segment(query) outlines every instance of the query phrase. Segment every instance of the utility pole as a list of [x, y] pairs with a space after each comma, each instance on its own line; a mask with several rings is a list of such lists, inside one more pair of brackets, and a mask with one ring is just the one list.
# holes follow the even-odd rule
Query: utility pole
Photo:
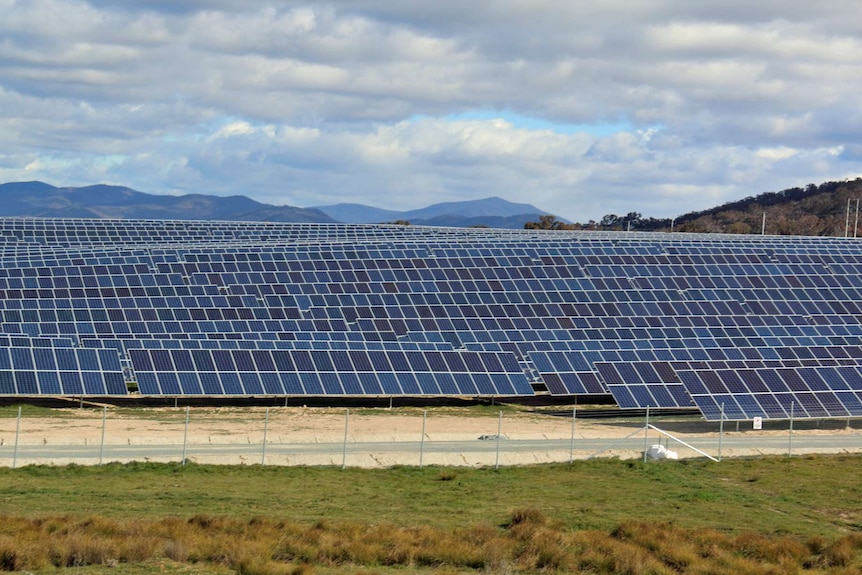
[[854, 228], [854, 238], [859, 237], [857, 236], [859, 220], [860, 200], [861, 199], [857, 198], [856, 203], [856, 210]]

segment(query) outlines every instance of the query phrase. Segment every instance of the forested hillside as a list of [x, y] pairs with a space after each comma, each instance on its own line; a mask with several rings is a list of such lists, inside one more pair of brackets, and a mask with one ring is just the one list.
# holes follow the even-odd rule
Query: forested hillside
[[794, 188], [752, 196], [702, 211], [688, 213], [674, 218], [652, 218], [633, 212], [620, 216], [610, 213], [597, 222], [566, 224], [551, 216], [545, 216], [524, 226], [529, 229], [587, 229], [649, 231], [699, 232], [749, 234], [760, 234], [763, 229], [765, 213], [765, 233], [779, 235], [831, 236], [862, 236], [862, 221], [857, 221], [857, 211], [862, 215], [859, 203], [862, 198], [862, 178], [848, 181], [824, 183], [820, 185], [810, 184], [804, 188]]
[[[857, 203], [862, 197], [862, 179], [843, 182], [828, 182], [818, 186], [811, 184], [804, 188], [793, 188], [773, 193], [766, 193], [699, 212], [684, 215], [676, 219], [673, 231], [736, 233], [761, 233], [764, 212], [766, 216], [766, 233], [783, 235], [844, 236], [846, 231], [852, 237], [856, 226]], [[850, 205], [849, 224], [848, 219], [848, 200]]]

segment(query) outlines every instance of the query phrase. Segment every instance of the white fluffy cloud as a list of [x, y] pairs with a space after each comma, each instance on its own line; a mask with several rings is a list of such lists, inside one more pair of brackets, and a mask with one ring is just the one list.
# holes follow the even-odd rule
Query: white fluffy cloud
[[469, 5], [451, 0], [423, 3], [371, 0], [315, 2], [163, 1], [0, 0], [0, 181], [39, 179], [60, 185], [112, 182], [155, 193], [242, 193], [267, 202], [306, 206], [351, 201], [399, 210], [437, 202], [495, 196], [533, 204], [575, 221], [633, 211], [667, 217], [765, 191], [860, 175], [862, 163], [862, 6], [852, 1], [683, 2], [678, 0], [570, 2], [507, 0]]

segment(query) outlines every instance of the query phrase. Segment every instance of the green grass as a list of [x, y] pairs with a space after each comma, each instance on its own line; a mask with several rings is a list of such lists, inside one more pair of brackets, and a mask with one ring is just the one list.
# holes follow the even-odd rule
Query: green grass
[[562, 464], [494, 469], [436, 467], [363, 470], [316, 467], [214, 466], [136, 463], [126, 465], [0, 468], [0, 569], [51, 573], [60, 568], [83, 574], [143, 575], [150, 573], [297, 575], [418, 573], [432, 575], [463, 573], [706, 573], [725, 574], [794, 573], [844, 575], [862, 570], [862, 456], [808, 456], [726, 460], [720, 463], [692, 460], [655, 462], [596, 460]]
[[731, 533], [752, 530], [762, 534], [830, 535], [862, 528], [862, 456], [809, 456], [793, 458], [735, 459], [718, 463], [688, 460], [647, 463], [611, 460], [578, 461], [573, 464], [493, 469], [410, 467], [374, 470], [307, 467], [213, 466], [132, 463], [127, 465], [0, 468], [0, 514], [33, 517], [50, 514], [97, 515], [115, 519], [185, 517], [203, 513], [243, 518], [259, 516], [309, 523], [321, 518], [449, 529], [470, 524], [501, 524], [515, 508], [535, 508], [569, 528], [609, 530], [627, 519], [668, 522], [683, 528], [712, 528]]

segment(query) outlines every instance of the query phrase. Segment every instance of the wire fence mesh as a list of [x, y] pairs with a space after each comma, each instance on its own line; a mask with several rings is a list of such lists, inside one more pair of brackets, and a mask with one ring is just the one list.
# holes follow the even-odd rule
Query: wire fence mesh
[[862, 453], [862, 422], [854, 420], [816, 420], [765, 422], [759, 430], [750, 422], [706, 422], [694, 417], [620, 417], [604, 420], [586, 419], [575, 410], [540, 413], [506, 410], [459, 414], [456, 410], [391, 410], [284, 407], [231, 409], [178, 407], [154, 410], [104, 409], [38, 410], [35, 414], [8, 409], [0, 419], [0, 465], [15, 467], [34, 464], [55, 465], [140, 461], [251, 465], [323, 465], [349, 467], [437, 466], [492, 466], [566, 462], [597, 457], [660, 459], [710, 458], [817, 453]]

